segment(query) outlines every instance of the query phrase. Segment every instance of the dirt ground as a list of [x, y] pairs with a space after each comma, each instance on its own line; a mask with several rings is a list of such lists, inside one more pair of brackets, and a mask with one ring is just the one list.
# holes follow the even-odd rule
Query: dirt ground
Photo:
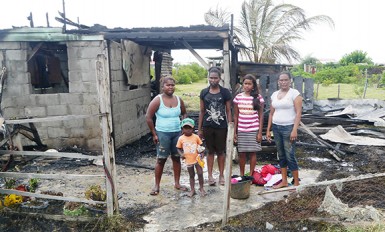
[[[154, 166], [156, 158], [155, 148], [149, 135], [116, 151], [117, 177], [117, 185], [121, 217], [108, 221], [103, 216], [104, 212], [91, 207], [88, 208], [94, 220], [90, 221], [78, 216], [75, 220], [48, 219], [42, 214], [62, 214], [64, 203], [51, 200], [48, 207], [44, 209], [19, 208], [0, 212], [0, 231], [190, 231], [263, 231], [270, 227], [277, 231], [296, 231], [300, 230], [321, 231], [332, 228], [341, 229], [349, 222], [318, 210], [324, 198], [326, 186], [311, 187], [299, 192], [282, 192], [259, 195], [263, 187], [251, 186], [249, 199], [245, 200], [230, 199], [230, 219], [225, 227], [221, 227], [224, 187], [220, 186], [211, 187], [205, 184], [208, 195], [204, 197], [195, 196], [189, 199], [186, 193], [174, 189], [171, 161], [167, 161], [161, 184], [161, 193], [157, 196], [150, 196], [149, 193], [153, 184]], [[346, 151], [346, 155], [339, 155], [343, 162], [337, 162], [323, 147], [298, 146], [297, 155], [300, 167], [301, 185], [328, 180], [339, 179], [371, 173], [385, 173], [384, 147], [341, 145], [340, 149]], [[370, 205], [385, 212], [385, 177], [350, 182], [343, 184], [342, 190], [335, 186], [331, 187], [335, 196], [350, 207]], [[102, 174], [104, 170], [99, 166], [95, 166], [91, 162], [69, 159], [36, 159], [24, 164], [15, 162], [12, 168], [16, 168], [22, 172]], [[84, 197], [84, 192], [87, 187], [94, 184], [104, 186], [104, 179], [62, 181], [40, 180], [37, 192], [50, 191], [62, 192], [65, 196]], [[258, 154], [258, 165], [277, 164], [275, 153]], [[300, 132], [299, 141], [313, 144], [317, 142], [306, 134]], [[182, 184], [188, 186], [188, 175], [184, 168], [181, 179]], [[237, 164], [233, 163], [233, 173], [237, 174]]]

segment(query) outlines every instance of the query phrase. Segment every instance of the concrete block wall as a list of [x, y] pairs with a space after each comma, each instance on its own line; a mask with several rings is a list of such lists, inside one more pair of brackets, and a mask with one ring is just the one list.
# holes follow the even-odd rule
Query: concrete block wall
[[[41, 94], [33, 94], [30, 77], [27, 66], [28, 43], [22, 42], [0, 42], [0, 64], [4, 64], [7, 68], [7, 77], [5, 82], [3, 94], [2, 109], [5, 119], [14, 118], [39, 117], [74, 115], [97, 114], [99, 111], [99, 103], [97, 94], [95, 61], [98, 54], [106, 54], [106, 46], [104, 41], [83, 41], [79, 42], [67, 42], [69, 86], [69, 93]], [[54, 121], [35, 124], [43, 143], [47, 145], [51, 148], [59, 148], [73, 146], [83, 147], [90, 150], [100, 150], [101, 146], [101, 130], [98, 116], [84, 119], [76, 119], [65, 121]], [[23, 145], [33, 145], [33, 142], [27, 139], [23, 139]]]
[[[99, 102], [96, 81], [96, 58], [98, 54], [105, 54], [110, 60], [112, 115], [114, 124], [115, 144], [117, 148], [134, 141], [149, 132], [145, 120], [145, 115], [150, 99], [150, 85], [140, 86], [136, 89], [130, 89], [123, 74], [121, 51], [118, 43], [111, 43], [110, 55], [108, 56], [106, 41], [72, 41], [67, 43], [68, 65], [69, 93], [39, 94], [33, 94], [30, 76], [27, 65], [29, 44], [24, 42], [0, 42], [0, 64], [7, 67], [7, 77], [5, 82], [1, 106], [5, 119], [16, 118], [36, 117], [43, 118], [49, 116], [80, 115], [99, 114]], [[59, 149], [64, 147], [75, 146], [97, 151], [101, 149], [101, 130], [98, 116], [84, 119], [76, 119], [65, 121], [54, 121], [35, 124], [43, 143], [52, 148]], [[23, 145], [35, 145], [29, 139], [23, 139]]]
[[114, 127], [115, 143], [116, 148], [121, 147], [128, 143], [133, 142], [149, 132], [145, 119], [145, 114], [150, 100], [150, 94], [151, 90], [149, 84], [144, 86], [140, 86], [136, 89], [130, 89], [124, 76], [122, 68], [122, 62], [120, 45], [116, 43], [110, 43], [110, 53], [111, 83], [111, 88], [112, 94], [111, 98]]

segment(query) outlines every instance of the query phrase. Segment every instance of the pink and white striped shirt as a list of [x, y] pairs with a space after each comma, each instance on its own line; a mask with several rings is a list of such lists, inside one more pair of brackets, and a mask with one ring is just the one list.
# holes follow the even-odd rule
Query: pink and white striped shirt
[[[259, 130], [259, 118], [258, 111], [254, 110], [253, 107], [253, 97], [251, 96], [245, 96], [244, 93], [240, 93], [234, 98], [233, 102], [238, 105], [239, 112], [238, 117], [238, 131], [242, 132], [246, 132], [255, 131]], [[265, 102], [262, 96], [259, 93], [258, 98], [261, 104]]]

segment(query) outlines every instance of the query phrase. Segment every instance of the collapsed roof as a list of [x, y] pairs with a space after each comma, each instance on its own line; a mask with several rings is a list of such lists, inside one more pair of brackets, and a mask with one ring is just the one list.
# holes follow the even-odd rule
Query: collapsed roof
[[0, 41], [57, 41], [80, 40], [98, 40], [105, 39], [118, 41], [124, 39], [133, 41], [143, 46], [151, 47], [154, 49], [165, 49], [169, 50], [180, 49], [186, 49], [186, 43], [195, 49], [223, 49], [223, 40], [230, 37], [229, 30], [229, 26], [217, 27], [202, 25], [196, 25], [187, 27], [161, 27], [124, 29], [122, 28], [109, 29], [102, 26], [96, 26], [85, 29], [67, 30], [65, 31], [61, 28], [17, 28], [0, 30]]

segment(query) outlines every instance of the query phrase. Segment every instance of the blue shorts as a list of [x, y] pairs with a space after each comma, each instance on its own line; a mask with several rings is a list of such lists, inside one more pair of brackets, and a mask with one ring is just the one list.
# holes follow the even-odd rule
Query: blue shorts
[[158, 137], [159, 142], [156, 147], [157, 154], [157, 158], [162, 159], [167, 159], [169, 155], [176, 156], [180, 156], [176, 147], [177, 142], [179, 137], [182, 133], [180, 131], [176, 132], [164, 132], [156, 131], [156, 133]]

